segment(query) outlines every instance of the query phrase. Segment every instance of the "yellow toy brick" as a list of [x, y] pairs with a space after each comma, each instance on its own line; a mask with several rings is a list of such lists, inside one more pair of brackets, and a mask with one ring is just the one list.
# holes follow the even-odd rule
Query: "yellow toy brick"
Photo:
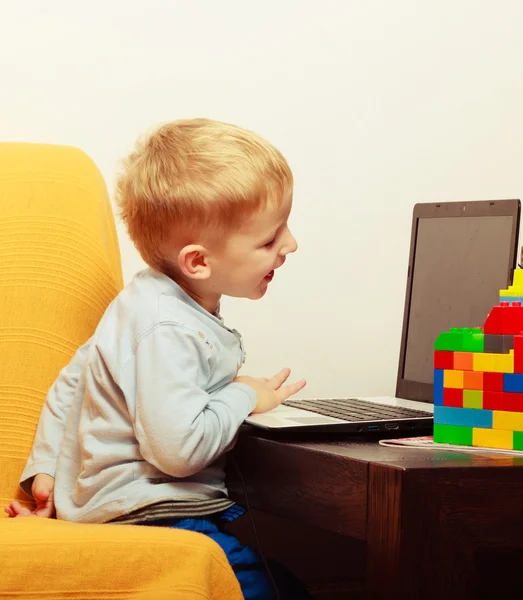
[[492, 354], [492, 371], [500, 373], [514, 373], [514, 351], [512, 350], [507, 354]]
[[452, 388], [463, 389], [464, 381], [463, 371], [455, 370], [444, 370], [444, 388]]
[[488, 353], [474, 353], [473, 362], [473, 370], [480, 372], [492, 372], [494, 364], [493, 356], [495, 355]]
[[523, 431], [523, 412], [495, 411], [493, 411], [493, 429], [499, 430], [518, 431]]
[[502, 430], [477, 428], [473, 428], [473, 446], [484, 447], [507, 449], [513, 449], [513, 432]]
[[500, 296], [523, 296], [523, 269], [519, 269], [514, 271], [513, 283], [508, 289], [504, 289], [500, 290]]

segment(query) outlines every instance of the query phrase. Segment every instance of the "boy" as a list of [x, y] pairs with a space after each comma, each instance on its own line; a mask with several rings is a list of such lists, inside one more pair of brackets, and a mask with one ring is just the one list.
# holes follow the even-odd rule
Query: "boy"
[[[292, 203], [292, 175], [286, 160], [273, 146], [255, 134], [225, 123], [201, 119], [167, 123], [137, 147], [126, 162], [126, 169], [118, 183], [118, 202], [130, 236], [149, 268], [139, 273], [109, 306], [92, 338], [80, 349], [53, 385], [43, 409], [32, 452], [21, 478], [21, 487], [37, 501], [36, 516], [56, 516], [64, 520], [92, 523], [112, 522], [161, 525], [197, 530], [214, 538], [224, 549], [238, 577], [245, 598], [271, 598], [273, 593], [256, 553], [219, 529], [220, 519], [229, 520], [233, 503], [228, 499], [224, 481], [224, 455], [233, 445], [240, 426], [249, 413], [270, 410], [304, 387], [304, 381], [284, 386], [290, 372], [287, 368], [268, 380], [237, 375], [246, 358], [240, 333], [226, 327], [218, 312], [221, 295], [259, 299], [265, 294], [274, 273], [298, 247], [287, 225]], [[5, 509], [11, 517], [32, 514], [14, 501]]]

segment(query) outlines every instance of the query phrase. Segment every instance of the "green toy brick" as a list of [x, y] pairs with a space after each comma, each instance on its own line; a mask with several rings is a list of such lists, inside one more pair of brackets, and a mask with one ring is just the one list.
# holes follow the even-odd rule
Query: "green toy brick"
[[449, 332], [445, 332], [440, 334], [435, 341], [434, 350], [458, 351], [462, 351], [462, 344], [463, 346], [462, 335], [459, 328], [451, 328]]
[[434, 347], [435, 350], [457, 351], [466, 352], [484, 352], [484, 335], [479, 328], [451, 328], [449, 332], [441, 333], [437, 338]]
[[462, 343], [464, 352], [476, 352], [480, 353], [484, 352], [484, 335], [479, 328], [474, 328], [465, 333], [465, 330], [462, 330], [463, 334], [463, 339]]
[[523, 450], [523, 432], [514, 431], [513, 436], [513, 449], [516, 450]]
[[434, 429], [433, 436], [434, 442], [461, 445], [472, 446], [473, 436], [473, 428], [471, 427], [456, 426], [440, 424], [434, 424]]

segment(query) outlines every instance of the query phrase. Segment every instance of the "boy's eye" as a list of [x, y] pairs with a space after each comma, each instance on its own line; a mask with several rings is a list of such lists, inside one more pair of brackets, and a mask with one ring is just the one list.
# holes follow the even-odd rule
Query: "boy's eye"
[[276, 242], [276, 238], [273, 239], [265, 244], [264, 243], [264, 247], [268, 248], [272, 247], [275, 243]]

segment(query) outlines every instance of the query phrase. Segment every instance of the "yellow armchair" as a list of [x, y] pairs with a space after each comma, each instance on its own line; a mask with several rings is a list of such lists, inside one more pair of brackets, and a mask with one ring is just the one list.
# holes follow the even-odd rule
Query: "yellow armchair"
[[47, 392], [58, 373], [82, 343], [89, 338], [107, 306], [122, 287], [121, 267], [114, 221], [104, 181], [96, 166], [84, 153], [71, 147], [33, 144], [0, 143], [0, 505], [4, 518], [0, 518], [0, 598], [22, 600], [35, 598], [90, 600], [107, 598], [152, 600], [173, 599], [241, 600], [242, 596], [238, 583], [221, 548], [208, 538], [197, 533], [159, 528], [122, 525], [85, 525], [34, 517], [9, 519], [2, 508], [13, 498], [32, 508], [31, 500], [20, 491], [18, 481], [30, 451], [41, 408]]

